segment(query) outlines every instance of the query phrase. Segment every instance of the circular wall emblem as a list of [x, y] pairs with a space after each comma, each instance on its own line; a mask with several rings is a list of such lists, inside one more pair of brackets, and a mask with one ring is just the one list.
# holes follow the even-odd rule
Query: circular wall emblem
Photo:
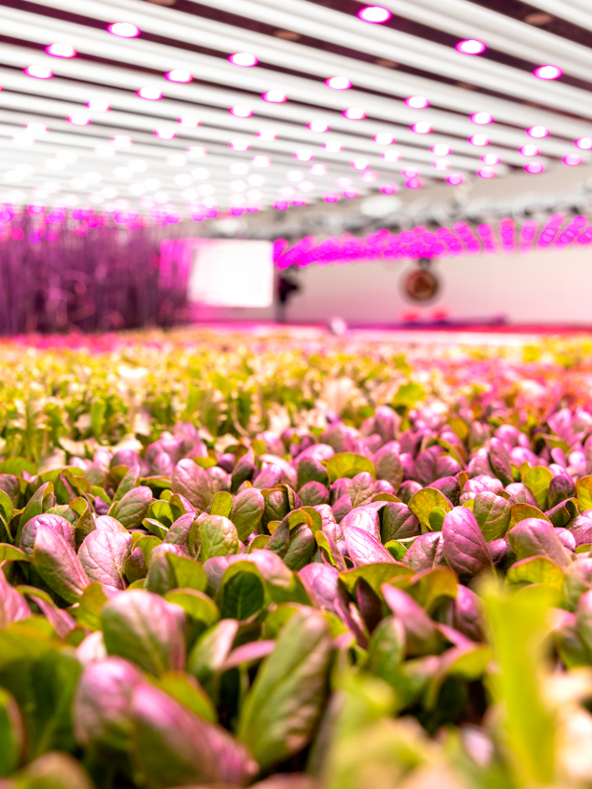
[[425, 302], [435, 297], [439, 290], [440, 286], [440, 282], [434, 273], [422, 267], [415, 269], [408, 274], [404, 280], [403, 289], [406, 296], [411, 300], [417, 302]]

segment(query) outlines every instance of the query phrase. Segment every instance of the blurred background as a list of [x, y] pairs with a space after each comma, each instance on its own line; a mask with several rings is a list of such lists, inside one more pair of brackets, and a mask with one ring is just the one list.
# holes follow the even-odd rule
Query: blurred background
[[3, 335], [36, 332], [100, 331], [194, 323], [253, 323], [328, 324], [336, 334], [348, 327], [533, 327], [554, 329], [591, 326], [592, 161], [590, 11], [578, 0], [486, 0], [389, 0], [376, 7], [354, 0], [103, 0], [50, 0], [40, 3], [11, 0], [0, 4], [0, 331]]

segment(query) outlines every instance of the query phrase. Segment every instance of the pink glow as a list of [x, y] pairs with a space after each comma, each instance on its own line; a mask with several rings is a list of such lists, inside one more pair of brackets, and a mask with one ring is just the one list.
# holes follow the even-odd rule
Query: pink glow
[[338, 152], [343, 151], [344, 147], [339, 141], [335, 140], [328, 140], [323, 143], [323, 148], [329, 152]]
[[271, 103], [284, 103], [288, 100], [288, 96], [280, 90], [276, 89], [272, 89], [262, 94], [261, 98], [265, 101]]
[[24, 73], [28, 76], [39, 79], [49, 79], [54, 76], [53, 72], [50, 70], [48, 66], [40, 64], [34, 64], [29, 66], [24, 69]]
[[153, 132], [156, 137], [160, 139], [168, 140], [173, 139], [177, 136], [175, 131], [171, 129], [157, 129]]
[[569, 166], [577, 166], [583, 164], [583, 158], [575, 154], [567, 154], [563, 159], [563, 163]]
[[244, 52], [236, 53], [230, 55], [228, 59], [232, 64], [243, 67], [252, 67], [258, 65], [258, 60], [253, 54]]
[[524, 170], [530, 174], [541, 174], [545, 169], [545, 165], [541, 162], [533, 161], [524, 166]]
[[110, 24], [107, 28], [108, 32], [116, 36], [126, 38], [131, 38], [138, 37], [141, 31], [136, 25], [126, 22], [118, 22]]
[[433, 129], [428, 122], [424, 121], [420, 121], [410, 126], [410, 130], [418, 134], [427, 134], [432, 133]]
[[480, 134], [475, 134], [468, 138], [468, 140], [471, 144], [475, 146], [480, 147], [486, 146], [490, 144], [490, 139], [486, 135]]
[[494, 117], [490, 114], [486, 112], [481, 111], [470, 115], [470, 120], [474, 123], [480, 125], [485, 125], [494, 122]]
[[353, 199], [359, 197], [360, 193], [355, 187], [348, 187], [343, 190], [343, 196], [347, 199]]
[[103, 99], [99, 98], [93, 98], [86, 102], [85, 106], [92, 111], [97, 112], [104, 112], [108, 111], [112, 108], [107, 101]]
[[405, 168], [401, 171], [403, 176], [407, 178], [413, 178], [419, 175], [419, 171], [417, 168], [413, 167], [409, 167]]
[[559, 67], [551, 65], [544, 65], [536, 68], [533, 72], [534, 76], [542, 80], [554, 80], [559, 78], [563, 75], [563, 71]]
[[582, 137], [574, 141], [575, 146], [582, 150], [588, 150], [592, 149], [592, 138], [588, 137]]
[[409, 107], [415, 109], [423, 109], [429, 107], [430, 103], [428, 99], [422, 96], [413, 96], [405, 99], [404, 103]]
[[253, 110], [249, 107], [245, 105], [236, 105], [228, 109], [229, 113], [237, 117], [243, 118], [247, 118], [253, 116]]
[[293, 158], [299, 161], [311, 161], [314, 157], [314, 153], [307, 149], [299, 149], [293, 153]]
[[480, 161], [484, 164], [488, 166], [492, 166], [501, 163], [501, 158], [497, 154], [491, 153], [487, 153], [480, 157]]
[[308, 201], [306, 197], [302, 195], [298, 195], [293, 198], [291, 202], [293, 206], [297, 206], [298, 207], [306, 205]]
[[380, 145], [388, 145], [392, 144], [396, 141], [394, 137], [388, 133], [384, 132], [381, 132], [375, 135], [374, 135], [372, 139], [376, 143]]
[[263, 140], [270, 141], [278, 139], [279, 135], [275, 130], [271, 129], [263, 129], [256, 132], [256, 136]]
[[37, 122], [32, 122], [25, 125], [25, 129], [27, 133], [36, 135], [48, 133], [48, 128], [45, 124]]
[[307, 128], [314, 132], [321, 133], [326, 132], [330, 130], [329, 124], [324, 121], [320, 120], [313, 120], [307, 124]]
[[335, 203], [340, 200], [340, 196], [338, 192], [329, 191], [324, 193], [322, 199], [326, 202], [331, 203]]
[[430, 151], [437, 156], [444, 156], [452, 154], [452, 149], [446, 144], [439, 143], [434, 145], [430, 147]]
[[408, 179], [405, 183], [405, 187], [409, 189], [419, 189], [423, 187], [424, 183], [422, 179], [416, 176]]
[[358, 158], [351, 161], [350, 166], [354, 169], [360, 171], [368, 169], [371, 163], [366, 159], [362, 158]]
[[360, 180], [366, 183], [373, 183], [377, 181], [379, 177], [377, 172], [371, 170], [367, 170], [360, 175]]
[[189, 83], [193, 81], [193, 76], [190, 72], [183, 69], [174, 69], [164, 74], [165, 78], [170, 81], [176, 83]]
[[87, 112], [81, 111], [76, 111], [66, 118], [67, 121], [74, 125], [81, 126], [85, 126], [91, 124], [91, 119]]
[[45, 50], [47, 54], [55, 57], [66, 58], [71, 58], [76, 57], [77, 53], [73, 46], [69, 44], [63, 43], [55, 43], [46, 47]]
[[143, 99], [153, 101], [162, 99], [163, 95], [159, 89], [153, 86], [145, 86], [136, 91], [136, 95]]
[[342, 114], [345, 118], [352, 120], [361, 120], [367, 118], [366, 114], [362, 108], [349, 108], [343, 111]]
[[452, 167], [452, 162], [445, 160], [437, 160], [432, 163], [432, 167], [439, 171], [446, 171]]
[[382, 152], [381, 157], [384, 161], [391, 162], [398, 161], [402, 159], [400, 152], [396, 150], [391, 149]]
[[258, 167], [267, 167], [271, 165], [272, 161], [270, 157], [263, 155], [257, 155], [251, 158], [251, 162], [253, 166]]
[[186, 149], [187, 154], [190, 158], [197, 159], [204, 158], [207, 154], [207, 150], [201, 146], [191, 146]]
[[182, 127], [187, 128], [195, 128], [201, 126], [201, 121], [196, 117], [190, 115], [186, 115], [179, 118], [177, 121]]
[[474, 39], [467, 39], [459, 41], [455, 46], [455, 49], [462, 54], [471, 55], [478, 55], [483, 53], [487, 48], [484, 42]]
[[497, 173], [492, 167], [482, 167], [477, 172], [478, 176], [484, 179], [490, 179], [496, 177]]
[[531, 127], [526, 130], [526, 133], [531, 137], [539, 139], [549, 136], [549, 130], [545, 127], [541, 125], [536, 125]]
[[243, 152], [249, 150], [251, 146], [248, 142], [241, 140], [233, 140], [228, 143], [229, 147], [233, 150], [239, 151]]
[[290, 207], [288, 201], [282, 200], [276, 200], [273, 205], [273, 207], [277, 210], [286, 210]]
[[378, 6], [368, 6], [359, 10], [357, 16], [363, 21], [376, 24], [384, 23], [391, 18], [392, 14], [388, 9]]
[[391, 182], [387, 182], [382, 184], [380, 188], [381, 193], [388, 195], [396, 194], [398, 192], [398, 188], [397, 184]]
[[324, 164], [320, 163], [317, 163], [310, 165], [309, 170], [312, 176], [325, 176], [328, 172], [328, 167]]
[[518, 149], [520, 153], [525, 156], [539, 156], [540, 152], [539, 148], [535, 145], [531, 144], [527, 144]]
[[130, 147], [133, 143], [133, 139], [126, 135], [116, 135], [110, 138], [113, 145], [117, 148], [123, 148]]
[[336, 179], [335, 183], [339, 188], [344, 189], [349, 188], [354, 186], [353, 180], [349, 177], [344, 177], [342, 176]]
[[325, 81], [325, 85], [330, 88], [336, 90], [344, 90], [348, 89], [352, 87], [352, 83], [347, 77], [341, 76], [335, 76], [329, 78]]
[[447, 183], [454, 185], [460, 185], [465, 181], [464, 176], [460, 173], [451, 173], [446, 179]]

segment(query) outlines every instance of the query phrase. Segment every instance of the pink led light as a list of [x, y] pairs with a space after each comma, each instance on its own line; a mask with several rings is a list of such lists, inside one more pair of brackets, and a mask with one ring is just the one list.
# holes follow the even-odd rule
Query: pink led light
[[76, 111], [66, 118], [67, 121], [74, 125], [81, 126], [85, 126], [91, 124], [91, 119], [87, 112], [80, 111]]
[[319, 163], [313, 163], [309, 168], [311, 175], [316, 176], [325, 176], [328, 172], [328, 168], [325, 164]]
[[468, 140], [471, 144], [475, 146], [480, 147], [486, 146], [490, 144], [490, 139], [486, 135], [480, 134], [475, 134], [468, 138]]
[[331, 203], [335, 203], [339, 201], [340, 199], [340, 194], [337, 192], [328, 191], [330, 192], [325, 192], [323, 195], [323, 200], [326, 202]]
[[482, 167], [477, 172], [478, 176], [484, 179], [490, 179], [496, 177], [497, 173], [492, 167]]
[[408, 179], [405, 183], [405, 187], [409, 189], [418, 189], [423, 188], [424, 184], [423, 180], [419, 177], [413, 177]]
[[124, 135], [116, 135], [110, 138], [112, 143], [115, 148], [125, 148], [129, 147], [133, 144], [133, 140], [130, 136]]
[[276, 89], [272, 89], [262, 94], [261, 98], [265, 101], [271, 103], [284, 103], [288, 100], [288, 96], [280, 90]]
[[382, 184], [380, 188], [381, 193], [389, 195], [395, 194], [398, 192], [398, 188], [397, 184], [391, 182], [387, 182]]
[[353, 120], [361, 120], [367, 118], [366, 114], [362, 108], [349, 108], [343, 111], [342, 114], [345, 118]]
[[103, 99], [99, 98], [93, 98], [86, 102], [86, 107], [92, 111], [97, 112], [104, 112], [108, 111], [112, 108], [107, 101]]
[[343, 197], [347, 199], [353, 199], [359, 197], [360, 193], [359, 190], [354, 187], [348, 187], [343, 190]]
[[414, 124], [410, 126], [410, 130], [418, 134], [430, 134], [433, 130], [429, 123], [425, 121], [421, 121]]
[[130, 38], [138, 37], [141, 32], [137, 26], [131, 23], [125, 22], [116, 22], [108, 25], [107, 30], [112, 34], [119, 37]]
[[263, 140], [268, 141], [272, 141], [278, 139], [279, 135], [275, 130], [271, 129], [263, 129], [256, 132], [256, 136]]
[[527, 144], [519, 148], [520, 153], [525, 156], [539, 156], [540, 152], [539, 148], [535, 145], [531, 144]]
[[350, 164], [351, 167], [356, 170], [361, 171], [368, 169], [370, 165], [369, 161], [362, 158], [358, 158], [353, 160]]
[[341, 177], [337, 178], [335, 182], [336, 186], [342, 189], [355, 188], [353, 180], [349, 177], [345, 177], [341, 176]]
[[175, 130], [169, 129], [164, 128], [162, 129], [157, 129], [153, 132], [156, 137], [167, 140], [173, 139], [177, 136]]
[[321, 133], [326, 132], [330, 130], [329, 124], [324, 121], [320, 120], [313, 120], [307, 124], [307, 128], [314, 132]]
[[455, 49], [462, 54], [471, 55], [478, 55], [483, 53], [487, 48], [484, 42], [474, 39], [460, 40], [455, 46]]
[[541, 162], [533, 161], [524, 166], [524, 170], [530, 174], [537, 174], [542, 173], [545, 169], [545, 165]]
[[170, 81], [176, 83], [189, 83], [193, 81], [193, 76], [190, 72], [183, 69], [174, 69], [165, 73], [165, 78]]
[[29, 66], [24, 69], [24, 73], [28, 76], [39, 79], [49, 79], [53, 77], [53, 73], [49, 67], [45, 65], [41, 64], [34, 64]]
[[437, 156], [444, 156], [452, 154], [452, 149], [446, 144], [439, 143], [434, 145], [430, 147], [430, 151]]
[[412, 167], [408, 167], [406, 168], [405, 168], [401, 171], [403, 176], [407, 178], [413, 178], [418, 176], [420, 171], [416, 168]]
[[406, 98], [404, 102], [408, 107], [415, 109], [423, 109], [429, 107], [430, 103], [428, 99], [422, 96], [411, 96], [413, 97]]
[[592, 149], [592, 138], [588, 137], [582, 137], [574, 141], [575, 146], [582, 150], [588, 150]]
[[368, 6], [359, 10], [357, 15], [362, 20], [369, 23], [378, 24], [386, 22], [391, 18], [392, 14], [388, 9], [378, 6]]
[[69, 44], [63, 43], [55, 43], [50, 45], [45, 48], [45, 52], [49, 55], [56, 57], [65, 58], [71, 58], [76, 57], [77, 53], [73, 46]]
[[396, 141], [394, 137], [388, 133], [382, 132], [373, 136], [373, 141], [380, 145], [390, 145]]
[[253, 110], [249, 107], [245, 105], [237, 105], [229, 108], [229, 113], [237, 117], [244, 118], [251, 117], [253, 114]]
[[494, 122], [494, 117], [490, 114], [486, 112], [481, 111], [470, 115], [470, 120], [474, 123], [480, 125], [485, 125]]
[[454, 185], [460, 185], [465, 181], [464, 176], [460, 173], [451, 173], [446, 179], [447, 183]]
[[300, 195], [295, 197], [291, 200], [293, 206], [297, 206], [298, 207], [303, 206], [307, 204], [307, 199], [304, 195]]
[[563, 163], [569, 166], [577, 166], [583, 164], [583, 158], [575, 154], [567, 154], [563, 159]]
[[201, 124], [201, 120], [194, 116], [188, 115], [180, 117], [177, 121], [182, 127], [187, 128], [198, 128]]
[[402, 157], [400, 152], [396, 150], [391, 149], [381, 152], [381, 157], [384, 161], [391, 162], [400, 161]]
[[293, 158], [299, 161], [311, 161], [314, 157], [314, 153], [307, 149], [299, 149], [293, 153]]
[[240, 52], [229, 55], [228, 59], [232, 64], [243, 67], [252, 67], [258, 65], [258, 60], [253, 54], [244, 52]]
[[289, 207], [289, 202], [284, 200], [276, 200], [273, 205], [273, 207], [277, 210], [287, 210]]
[[549, 136], [549, 130], [545, 127], [541, 125], [536, 125], [529, 128], [525, 131], [529, 136], [537, 139], [542, 138]]
[[191, 146], [186, 149], [187, 156], [193, 159], [199, 159], [203, 158], [207, 155], [207, 151], [204, 147], [200, 146]]
[[365, 183], [373, 183], [377, 181], [379, 177], [375, 171], [370, 170], [366, 170], [366, 171], [360, 174], [360, 180]]
[[492, 166], [501, 163], [501, 158], [496, 154], [492, 153], [488, 153], [480, 157], [480, 161], [484, 164], [488, 166]]
[[271, 165], [272, 161], [270, 157], [263, 155], [257, 155], [251, 158], [251, 162], [253, 166], [258, 167], [267, 167]]
[[432, 167], [439, 171], [446, 171], [452, 167], [452, 162], [445, 160], [437, 160], [432, 163]]
[[153, 86], [145, 86], [136, 91], [136, 95], [141, 98], [147, 100], [153, 101], [162, 99], [163, 95], [159, 89]]
[[233, 140], [228, 143], [229, 147], [233, 150], [243, 152], [249, 150], [251, 146], [247, 141], [241, 140]]
[[25, 125], [25, 129], [28, 134], [38, 135], [43, 134], [48, 132], [48, 128], [45, 124], [37, 122], [32, 122]]
[[323, 148], [329, 152], [339, 152], [343, 150], [344, 146], [337, 140], [328, 140], [323, 143]]
[[559, 67], [551, 65], [544, 65], [536, 68], [533, 72], [534, 76], [539, 79], [546, 80], [554, 80], [559, 78], [563, 75], [563, 71]]
[[348, 89], [352, 87], [352, 83], [347, 77], [341, 76], [335, 76], [329, 78], [325, 81], [325, 85], [330, 88], [336, 90], [344, 90]]

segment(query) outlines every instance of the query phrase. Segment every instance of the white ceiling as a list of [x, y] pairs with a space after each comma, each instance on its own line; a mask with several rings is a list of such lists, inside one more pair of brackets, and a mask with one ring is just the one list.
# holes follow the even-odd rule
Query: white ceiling
[[[109, 211], [162, 211], [181, 216], [202, 216], [215, 207], [221, 212], [321, 201], [328, 192], [339, 200], [372, 193], [391, 183], [403, 191], [415, 169], [425, 187], [443, 182], [453, 172], [467, 182], [479, 180], [483, 154], [497, 154], [496, 177], [502, 179], [533, 161], [518, 150], [530, 142], [541, 150], [534, 159], [546, 168], [563, 167], [562, 158], [575, 153], [588, 162], [591, 154], [574, 147], [575, 139], [592, 135], [592, 50], [582, 42], [592, 22], [588, 0], [534, 0], [530, 5], [550, 16], [541, 28], [515, 16], [519, 3], [500, 0], [485, 6], [465, 0], [381, 0], [394, 16], [386, 24], [368, 24], [356, 15], [365, 5], [358, 0], [202, 0], [178, 0], [170, 6], [139, 0], [44, 0], [43, 4], [14, 0], [0, 9], [0, 201], [21, 204], [39, 202], [49, 206], [86, 206]], [[112, 108], [106, 112], [87, 111], [91, 124], [79, 127], [68, 121], [92, 99], [105, 100]], [[462, 38], [477, 38], [488, 46], [483, 56], [462, 55], [453, 46]], [[142, 31], [138, 38], [121, 38], [108, 33], [108, 24], [130, 22]], [[550, 82], [533, 77], [533, 68], [548, 63], [562, 68], [565, 76]], [[78, 54], [69, 59], [46, 55], [45, 47], [54, 43], [71, 44]], [[260, 63], [251, 69], [233, 65], [227, 58], [235, 52], [253, 53]], [[189, 84], [172, 83], [163, 76], [172, 69], [184, 69], [195, 77]], [[328, 89], [324, 80], [339, 74], [352, 80], [351, 90]], [[47, 66], [54, 75], [49, 79], [34, 79], [24, 72], [28, 66]], [[288, 95], [285, 104], [262, 101], [262, 94], [274, 88]], [[477, 126], [468, 117], [481, 110], [493, 114], [495, 123]], [[164, 96], [154, 102], [135, 95], [141, 87], [157, 88]], [[536, 124], [550, 129], [549, 137], [533, 141], [525, 131]], [[431, 106], [414, 110], [403, 102], [410, 96], [426, 96]], [[253, 109], [252, 117], [237, 118], [228, 111], [239, 104]], [[349, 120], [341, 113], [351, 107], [364, 109], [364, 120]], [[313, 120], [325, 121], [331, 130], [317, 134], [306, 127]], [[429, 149], [440, 142], [453, 149], [449, 156], [435, 156]], [[468, 141], [473, 134], [486, 135], [491, 144], [479, 148]], [[390, 134], [397, 142], [381, 146], [372, 140], [376, 134]], [[115, 135], [132, 138], [130, 147], [119, 148], [110, 141]], [[409, 127], [425, 121], [434, 131], [419, 135]], [[298, 162], [293, 155], [306, 150], [312, 159]], [[199, 126], [180, 125], [179, 117], [201, 122]], [[322, 146], [327, 140], [343, 147], [333, 152]], [[436, 170], [433, 162], [449, 162], [450, 170]], [[277, 140], [257, 136], [260, 131], [274, 132]], [[153, 134], [156, 130], [176, 137], [162, 140]], [[249, 150], [234, 150], [228, 145], [237, 141]], [[529, 175], [534, 189], [537, 175]]]

